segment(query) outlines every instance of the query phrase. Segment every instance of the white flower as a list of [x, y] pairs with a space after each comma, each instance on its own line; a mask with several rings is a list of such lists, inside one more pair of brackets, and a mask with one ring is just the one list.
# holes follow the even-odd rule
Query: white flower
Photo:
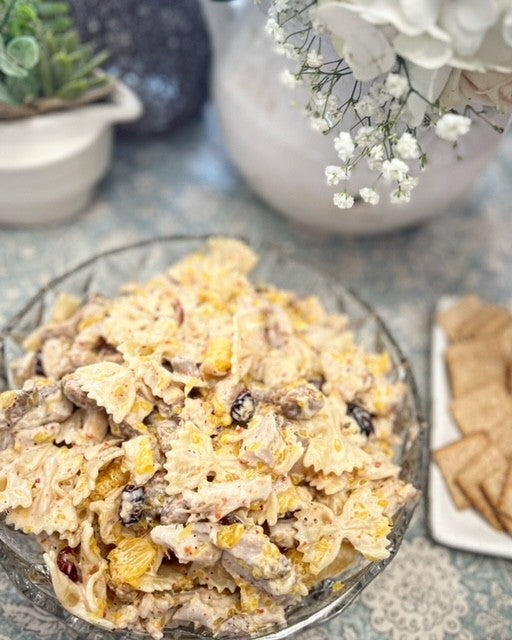
[[311, 117], [309, 120], [311, 128], [315, 131], [321, 133], [326, 133], [329, 129], [329, 123], [322, 117]]
[[325, 34], [326, 30], [326, 26], [323, 21], [321, 21], [317, 14], [316, 7], [314, 7], [309, 10], [309, 16], [311, 24], [313, 31], [316, 35], [321, 35]]
[[324, 62], [324, 57], [315, 50], [312, 50], [308, 52], [306, 60], [309, 67], [316, 68], [321, 67]]
[[419, 158], [420, 154], [419, 146], [415, 137], [411, 134], [407, 132], [404, 132], [397, 142], [394, 148], [397, 154], [400, 158], [405, 160], [410, 159], [415, 159]]
[[349, 194], [346, 191], [344, 192], [335, 193], [333, 197], [333, 202], [338, 208], [345, 209], [352, 208], [354, 204], [354, 198]]
[[350, 133], [346, 132], [340, 132], [338, 136], [334, 140], [334, 147], [339, 157], [343, 162], [347, 162], [351, 158], [353, 154], [355, 149], [355, 145], [351, 137]]
[[411, 199], [411, 195], [410, 191], [402, 189], [403, 188], [399, 187], [390, 193], [390, 202], [394, 204], [404, 203], [408, 203]]
[[374, 205], [378, 204], [380, 197], [378, 193], [374, 190], [367, 187], [365, 187], [360, 189], [359, 193], [364, 202], [369, 204]]
[[273, 0], [273, 6], [276, 12], [283, 12], [289, 9], [289, 0]]
[[379, 110], [379, 105], [375, 99], [370, 95], [366, 95], [361, 97], [357, 103], [355, 103], [354, 107], [358, 116], [362, 118], [375, 116]]
[[403, 180], [408, 172], [409, 168], [407, 164], [401, 160], [397, 158], [393, 158], [392, 160], [385, 160], [382, 165], [382, 175], [386, 181], [396, 180], [399, 182]]
[[284, 69], [280, 76], [281, 83], [286, 87], [290, 89], [293, 89], [302, 84], [302, 81], [294, 74], [287, 69]]
[[385, 155], [384, 147], [380, 143], [372, 147], [369, 152], [369, 155], [367, 159], [367, 163], [370, 170], [375, 171], [381, 171], [383, 162]]
[[274, 46], [274, 50], [278, 55], [282, 55], [291, 60], [295, 61], [299, 59], [300, 55], [299, 50], [290, 43], [276, 43]]
[[316, 110], [320, 112], [326, 111], [327, 112], [332, 112], [337, 110], [338, 106], [338, 102], [336, 97], [332, 94], [328, 95], [319, 91], [312, 94], [311, 100]]
[[351, 174], [351, 170], [347, 167], [342, 167], [334, 165], [330, 165], [325, 168], [325, 173], [328, 185], [333, 186], [338, 185], [340, 181], [349, 179]]
[[369, 126], [360, 126], [356, 133], [354, 137], [355, 142], [359, 145], [366, 144], [370, 143], [377, 139], [379, 135], [375, 127]]
[[265, 28], [266, 32], [273, 38], [276, 43], [282, 43], [285, 37], [283, 29], [274, 18], [269, 18], [266, 23]]
[[406, 176], [400, 183], [400, 187], [404, 190], [409, 191], [409, 193], [417, 186], [418, 182], [418, 178], [411, 176]]
[[456, 142], [460, 136], [464, 135], [469, 131], [471, 123], [470, 118], [457, 114], [447, 113], [438, 120], [435, 131], [439, 137], [450, 142]]
[[385, 91], [394, 98], [398, 99], [402, 97], [408, 88], [408, 83], [407, 78], [399, 74], [395, 73], [389, 73], [386, 78], [385, 85]]

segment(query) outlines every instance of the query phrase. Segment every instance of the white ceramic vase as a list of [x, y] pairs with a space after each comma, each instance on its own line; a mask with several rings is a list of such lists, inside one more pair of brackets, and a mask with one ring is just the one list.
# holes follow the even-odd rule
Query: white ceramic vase
[[47, 113], [24, 119], [0, 122], [0, 223], [23, 225], [61, 221], [81, 211], [90, 201], [97, 185], [109, 168], [111, 157], [114, 123], [136, 120], [142, 112], [141, 103], [135, 94], [121, 82], [117, 82], [114, 90], [108, 101], [90, 104], [66, 111]]
[[[448, 144], [429, 132], [420, 140], [429, 157], [429, 166], [422, 174], [409, 204], [390, 204], [384, 184], [380, 203], [376, 206], [367, 205], [359, 198], [353, 209], [341, 210], [333, 204], [332, 197], [336, 189], [326, 185], [324, 170], [327, 164], [340, 164], [333, 148], [332, 136], [324, 136], [311, 130], [299, 108], [291, 105], [293, 100], [302, 105], [301, 94], [283, 87], [278, 78], [288, 62], [274, 53], [271, 40], [264, 31], [265, 16], [252, 3], [239, 0], [231, 7], [204, 0], [203, 7], [214, 40], [215, 60], [213, 76], [214, 99], [230, 153], [235, 163], [254, 190], [268, 203], [284, 215], [307, 225], [337, 233], [354, 235], [375, 234], [413, 225], [448, 210], [451, 204], [468, 195], [479, 176], [494, 156], [502, 137], [484, 122], [474, 121], [471, 133], [459, 143], [458, 155]], [[350, 190], [356, 197], [361, 187], [373, 185], [376, 176], [360, 164], [350, 184]], [[496, 122], [505, 127], [508, 118], [499, 115]]]

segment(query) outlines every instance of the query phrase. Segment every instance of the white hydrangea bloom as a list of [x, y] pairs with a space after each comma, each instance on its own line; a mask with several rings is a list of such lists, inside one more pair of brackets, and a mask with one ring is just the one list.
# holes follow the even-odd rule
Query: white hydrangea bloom
[[345, 209], [352, 208], [354, 204], [354, 198], [349, 194], [346, 191], [344, 192], [335, 193], [333, 197], [333, 202], [338, 208]]
[[379, 194], [373, 189], [366, 187], [360, 189], [359, 193], [364, 202], [373, 205], [377, 205], [380, 199]]
[[386, 181], [397, 180], [395, 181], [401, 182], [406, 176], [409, 170], [408, 164], [397, 158], [393, 158], [392, 160], [385, 160], [382, 164], [382, 175]]
[[276, 43], [282, 43], [285, 38], [284, 30], [283, 29], [274, 18], [269, 18], [266, 23], [265, 27], [265, 31], [273, 38]]
[[288, 69], [284, 69], [280, 76], [280, 80], [283, 85], [289, 89], [293, 89], [302, 84], [302, 80], [297, 78], [295, 74], [294, 74]]
[[324, 57], [315, 50], [312, 50], [308, 52], [306, 60], [309, 67], [316, 68], [321, 67], [324, 62]]
[[338, 136], [334, 140], [334, 147], [339, 157], [343, 162], [347, 162], [351, 158], [353, 154], [355, 149], [355, 145], [349, 132], [340, 132]]
[[338, 185], [340, 181], [349, 179], [351, 175], [351, 169], [347, 167], [342, 167], [334, 165], [330, 165], [325, 168], [326, 181], [329, 186], [333, 186]]
[[450, 113], [446, 113], [437, 122], [435, 131], [438, 136], [443, 139], [450, 142], [456, 142], [460, 136], [467, 134], [470, 128], [471, 122], [470, 118], [458, 114]]
[[397, 99], [401, 98], [407, 90], [409, 85], [406, 77], [396, 73], [389, 73], [386, 78], [384, 87], [386, 92], [394, 98]]
[[416, 139], [413, 135], [408, 132], [404, 132], [397, 142], [394, 147], [395, 151], [400, 158], [404, 160], [411, 159], [418, 159], [420, 156], [420, 152], [418, 144]]

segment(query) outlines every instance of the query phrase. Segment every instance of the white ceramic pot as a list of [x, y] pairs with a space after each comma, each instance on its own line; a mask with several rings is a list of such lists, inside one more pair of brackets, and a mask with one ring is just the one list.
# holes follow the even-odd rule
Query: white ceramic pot
[[136, 95], [121, 82], [117, 82], [115, 88], [108, 101], [90, 104], [67, 111], [48, 113], [24, 119], [0, 122], [0, 223], [22, 225], [60, 221], [77, 213], [87, 205], [92, 197], [96, 186], [108, 169], [111, 157], [114, 124], [134, 120], [142, 114], [142, 106]]
[[[292, 99], [302, 105], [301, 95], [282, 86], [278, 79], [287, 62], [274, 53], [270, 38], [264, 32], [264, 15], [251, 3], [237, 2], [237, 9], [227, 16], [229, 8], [209, 0], [204, 0], [203, 5], [214, 39], [216, 58], [213, 77], [214, 99], [232, 158], [253, 189], [267, 202], [284, 215], [311, 226], [336, 233], [358, 235], [379, 233], [413, 225], [447, 210], [451, 204], [468, 194], [479, 176], [494, 156], [502, 137], [480, 120], [473, 123], [471, 133], [459, 143], [460, 161], [451, 146], [429, 131], [420, 142], [429, 155], [428, 169], [421, 175], [410, 204], [390, 205], [384, 185], [376, 187], [384, 193], [378, 206], [367, 205], [359, 199], [353, 209], [341, 210], [332, 203], [332, 196], [336, 189], [326, 185], [324, 171], [327, 164], [340, 164], [333, 148], [332, 136], [327, 137], [312, 131], [298, 108], [291, 106]], [[350, 183], [350, 189], [355, 197], [362, 186], [371, 186], [376, 176], [360, 163]], [[504, 126], [509, 118], [499, 115], [497, 123]]]

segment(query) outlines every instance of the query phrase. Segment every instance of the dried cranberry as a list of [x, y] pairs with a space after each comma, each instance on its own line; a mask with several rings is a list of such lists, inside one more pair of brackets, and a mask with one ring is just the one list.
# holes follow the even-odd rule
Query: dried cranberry
[[254, 416], [255, 410], [255, 401], [250, 391], [246, 390], [238, 395], [231, 407], [230, 414], [234, 421], [245, 424]]
[[202, 397], [202, 394], [200, 388], [196, 387], [192, 387], [188, 395], [191, 399], [197, 399]]
[[347, 410], [347, 414], [355, 420], [359, 427], [362, 433], [368, 437], [375, 433], [375, 428], [373, 422], [371, 413], [359, 405], [352, 403], [348, 403]]
[[126, 526], [130, 526], [136, 524], [141, 520], [145, 506], [145, 492], [144, 487], [133, 485], [127, 485], [124, 489], [121, 496], [121, 503], [119, 515], [121, 522]]
[[76, 583], [81, 581], [76, 562], [77, 560], [75, 550], [68, 546], [59, 551], [57, 559], [57, 565], [60, 571], [68, 577], [72, 581]]

